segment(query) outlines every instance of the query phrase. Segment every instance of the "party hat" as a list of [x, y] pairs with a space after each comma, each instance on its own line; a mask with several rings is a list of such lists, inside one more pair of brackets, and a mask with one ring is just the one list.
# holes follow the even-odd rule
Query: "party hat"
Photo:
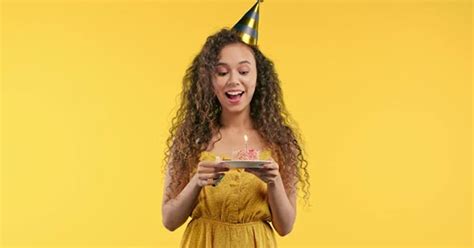
[[259, 3], [264, 1], [257, 1], [246, 13], [232, 28], [234, 30], [238, 33], [244, 43], [251, 45], [257, 45], [258, 33], [259, 6]]

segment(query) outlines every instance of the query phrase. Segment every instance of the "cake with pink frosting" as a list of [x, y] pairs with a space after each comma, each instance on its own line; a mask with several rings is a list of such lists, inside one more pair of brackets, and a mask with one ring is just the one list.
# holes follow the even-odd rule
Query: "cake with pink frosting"
[[259, 151], [255, 149], [249, 149], [247, 150], [243, 149], [238, 151], [234, 154], [233, 155], [233, 159], [238, 160], [258, 160], [259, 158]]

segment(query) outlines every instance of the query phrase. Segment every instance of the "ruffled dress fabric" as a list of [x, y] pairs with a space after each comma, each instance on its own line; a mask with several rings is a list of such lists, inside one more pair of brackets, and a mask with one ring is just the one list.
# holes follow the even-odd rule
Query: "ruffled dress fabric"
[[[180, 247], [197, 247], [201, 248], [222, 247], [277, 247], [273, 229], [270, 224], [271, 218], [271, 214], [267, 199], [267, 185], [254, 175], [246, 172], [242, 169], [230, 169], [226, 174], [218, 185], [214, 187], [210, 186], [203, 187], [198, 198], [198, 202], [191, 215], [192, 219], [187, 226], [182, 239]], [[216, 155], [210, 152], [203, 152], [199, 160], [216, 161]], [[270, 152], [261, 152], [260, 159], [266, 159], [270, 158]], [[224, 155], [223, 159], [227, 159]]]

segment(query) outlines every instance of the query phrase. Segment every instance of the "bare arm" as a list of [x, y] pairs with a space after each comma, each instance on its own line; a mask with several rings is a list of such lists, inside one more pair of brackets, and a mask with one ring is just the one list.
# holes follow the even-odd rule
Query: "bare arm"
[[165, 180], [165, 191], [163, 195], [162, 212], [163, 225], [169, 230], [173, 231], [185, 223], [195, 206], [196, 205], [198, 196], [202, 188], [197, 184], [197, 173], [179, 194], [176, 198], [170, 199], [166, 196], [167, 186], [169, 183], [170, 178], [168, 174]]
[[272, 214], [272, 223], [275, 229], [280, 236], [284, 236], [291, 232], [296, 218], [296, 190], [291, 190], [289, 196], [286, 193], [279, 170], [279, 167], [277, 163], [273, 162], [273, 163], [264, 165], [264, 167], [260, 169], [247, 169], [245, 170], [255, 175], [267, 183], [267, 189], [268, 201]]
[[212, 162], [201, 162], [198, 166], [197, 172], [191, 179], [181, 192], [174, 198], [168, 198], [168, 191], [171, 177], [168, 170], [166, 175], [165, 182], [162, 206], [162, 218], [163, 224], [168, 230], [173, 231], [185, 223], [196, 205], [198, 197], [202, 187], [216, 183], [216, 180], [222, 175], [222, 171], [229, 170], [218, 163]]
[[287, 195], [283, 184], [280, 176], [278, 176], [274, 182], [266, 184], [269, 186], [267, 188], [268, 200], [272, 213], [272, 221], [273, 225], [280, 236], [284, 236], [291, 232], [296, 216], [296, 191], [291, 191], [289, 198]]

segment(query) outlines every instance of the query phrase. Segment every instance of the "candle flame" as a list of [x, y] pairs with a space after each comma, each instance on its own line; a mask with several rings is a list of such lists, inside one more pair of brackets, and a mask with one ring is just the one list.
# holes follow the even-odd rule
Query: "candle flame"
[[244, 135], [244, 139], [246, 143], [248, 140], [248, 139], [247, 135]]

